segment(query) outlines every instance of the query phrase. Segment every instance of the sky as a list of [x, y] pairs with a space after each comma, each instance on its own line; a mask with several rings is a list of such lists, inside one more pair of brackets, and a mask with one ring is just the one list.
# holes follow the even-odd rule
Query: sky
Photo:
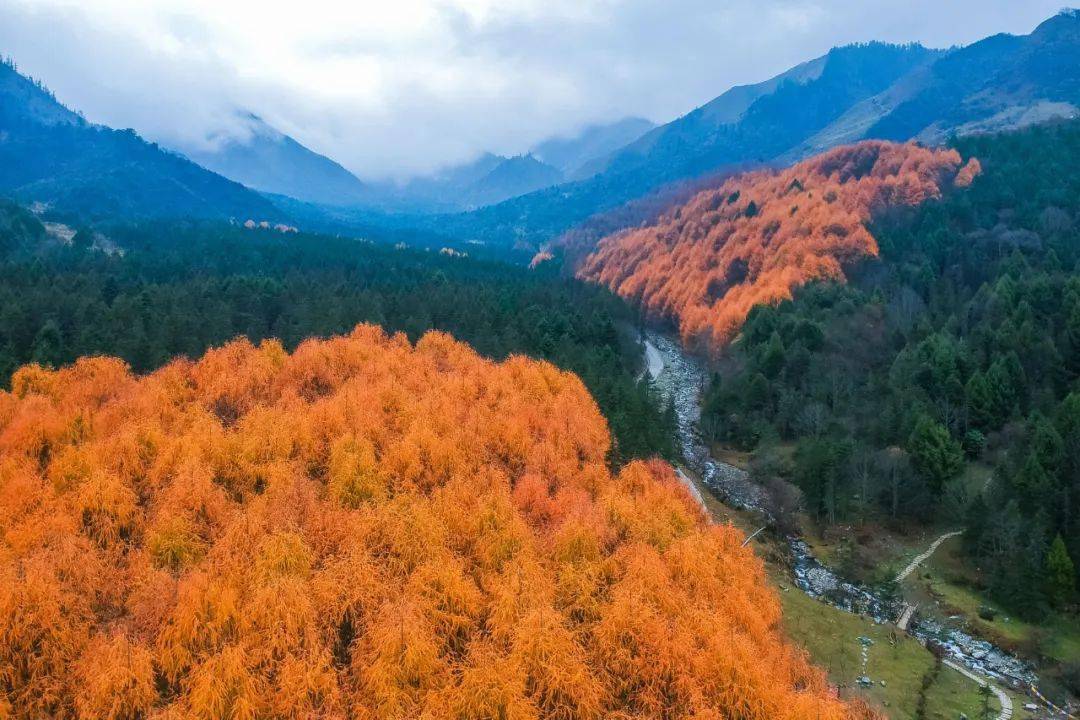
[[585, 125], [635, 115], [661, 123], [678, 117], [736, 85], [764, 80], [837, 45], [863, 41], [918, 42], [938, 48], [966, 44], [998, 32], [1026, 33], [1062, 7], [1062, 0], [329, 0], [274, 2], [259, 0], [0, 0], [0, 54], [14, 57], [21, 71], [45, 82], [67, 106], [83, 111], [90, 121], [136, 130], [146, 138], [177, 149], [202, 148], [249, 132], [240, 112], [252, 112], [312, 149], [331, 156], [364, 179], [408, 177], [471, 158], [483, 151], [517, 155], [550, 135], [571, 135]]

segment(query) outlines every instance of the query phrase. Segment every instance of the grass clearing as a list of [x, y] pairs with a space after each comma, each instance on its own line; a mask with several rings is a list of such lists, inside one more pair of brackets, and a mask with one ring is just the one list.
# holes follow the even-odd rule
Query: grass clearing
[[[915, 640], [896, 630], [893, 625], [879, 625], [866, 618], [841, 611], [816, 600], [774, 577], [780, 589], [780, 596], [784, 611], [784, 623], [791, 638], [807, 650], [814, 662], [826, 670], [843, 695], [861, 697], [886, 713], [891, 720], [915, 720], [924, 677], [933, 672], [935, 660], [932, 654]], [[982, 699], [976, 684], [949, 668], [942, 666], [926, 691], [925, 718], [929, 720], [956, 720], [962, 712], [974, 720], [979, 717]], [[874, 643], [867, 648], [867, 663], [863, 668], [860, 636], [870, 638]], [[855, 680], [865, 673], [874, 683], [869, 687], [860, 687]], [[995, 698], [990, 705], [996, 711], [999, 707]]]
[[[1059, 663], [1077, 660], [1080, 656], [1080, 624], [1073, 618], [1055, 614], [1038, 623], [1026, 622], [986, 598], [977, 588], [975, 574], [968, 568], [962, 555], [961, 538], [952, 538], [944, 543], [930, 560], [912, 576], [912, 596], [921, 602], [930, 603], [943, 615], [962, 615], [966, 625], [975, 633], [1007, 649], [1029, 656], [1042, 656]], [[993, 610], [993, 620], [979, 617], [979, 610], [984, 607]]]
[[[770, 580], [777, 589], [782, 604], [785, 629], [791, 639], [805, 649], [814, 663], [826, 671], [843, 696], [862, 698], [881, 711], [891, 720], [915, 720], [924, 677], [932, 673], [936, 660], [927, 649], [891, 624], [879, 625], [868, 618], [848, 613], [809, 597], [790, 582], [781, 561], [785, 553], [782, 541], [763, 535], [752, 541], [756, 553], [765, 560]], [[924, 720], [958, 720], [962, 712], [972, 720], [980, 719], [983, 699], [975, 682], [942, 665], [925, 692]], [[756, 519], [750, 514], [734, 510], [722, 503], [695, 477], [708, 511], [717, 522], [730, 523], [748, 533], [756, 529]], [[1014, 696], [1014, 717], [1023, 720], [1030, 716], [1022, 710], [1023, 698]], [[867, 662], [864, 670], [859, 636], [870, 638], [874, 643], [867, 648]], [[855, 680], [865, 673], [874, 683], [868, 687], [861, 687]], [[995, 719], [1000, 706], [995, 698], [991, 698]]]

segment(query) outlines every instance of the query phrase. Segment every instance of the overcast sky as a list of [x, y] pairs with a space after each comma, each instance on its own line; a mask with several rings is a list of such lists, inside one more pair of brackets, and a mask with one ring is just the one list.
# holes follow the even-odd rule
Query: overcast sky
[[99, 123], [134, 128], [146, 137], [177, 148], [205, 144], [210, 136], [242, 132], [235, 110], [249, 109], [310, 147], [331, 156], [362, 177], [405, 176], [473, 156], [484, 149], [513, 155], [549, 135], [571, 133], [586, 123], [636, 115], [665, 123], [738, 84], [760, 81], [838, 45], [864, 40], [913, 41], [936, 47], [965, 44], [997, 32], [1026, 33], [1062, 7], [1062, 0], [308, 0], [297, 2], [237, 0], [0, 0], [0, 54], [12, 55], [23, 71], [46, 82], [62, 101]]

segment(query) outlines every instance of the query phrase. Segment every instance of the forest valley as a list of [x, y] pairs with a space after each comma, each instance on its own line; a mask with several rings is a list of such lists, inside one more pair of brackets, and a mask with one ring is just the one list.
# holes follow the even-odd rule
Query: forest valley
[[[760, 170], [723, 179], [643, 222], [588, 242], [572, 232], [546, 247], [533, 268], [328, 235], [285, 233], [213, 221], [112, 221], [63, 237], [14, 202], [0, 205], [0, 494], [0, 717], [463, 717], [554, 718], [622, 717], [863, 718], [876, 713], [858, 701], [842, 700], [781, 629], [778, 596], [738, 530], [709, 522], [676, 477], [675, 413], [644, 377], [639, 329], [645, 324], [672, 330], [711, 367], [700, 428], [718, 452], [746, 452], [752, 480], [768, 489], [779, 534], [866, 526], [904, 537], [932, 527], [963, 528], [962, 555], [975, 593], [1027, 622], [1076, 624], [1080, 521], [1080, 122], [1063, 122], [1006, 134], [965, 137], [939, 149], [875, 141], [839, 148], [785, 169]], [[849, 536], [837, 569], [862, 582], [878, 582], [881, 574]], [[1080, 662], [1049, 658], [1050, 676], [1062, 693], [1080, 693]]]
[[[1046, 628], [1076, 624], [1080, 518], [1080, 217], [1080, 123], [1064, 122], [1013, 133], [967, 137], [942, 150], [872, 141], [839, 148], [786, 169], [735, 175], [640, 224], [598, 239], [570, 232], [533, 261], [564, 255], [577, 277], [601, 283], [640, 308], [648, 321], [673, 328], [687, 345], [712, 358], [714, 375], [704, 401], [701, 428], [717, 448], [749, 453], [747, 466], [757, 481], [772, 489], [770, 510], [784, 533], [799, 533], [802, 510], [814, 532], [840, 540], [831, 554], [848, 579], [889, 587], [897, 570], [879, 556], [880, 534], [917, 535], [929, 528], [962, 529], [966, 590], [985, 596], [978, 613], [986, 621], [1003, 611]], [[1031, 657], [1050, 655], [1051, 675], [1065, 690], [1080, 694], [1080, 661], [1062, 657], [1037, 641], [1018, 649]]]

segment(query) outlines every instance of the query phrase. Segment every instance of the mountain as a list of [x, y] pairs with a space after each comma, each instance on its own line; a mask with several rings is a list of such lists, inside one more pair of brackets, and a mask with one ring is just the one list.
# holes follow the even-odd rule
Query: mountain
[[572, 137], [554, 137], [540, 143], [533, 148], [532, 154], [542, 161], [559, 169], [567, 178], [584, 179], [599, 171], [592, 169], [597, 162], [637, 139], [656, 126], [646, 118], [628, 117], [612, 123], [589, 125]]
[[723, 170], [768, 162], [836, 121], [851, 106], [884, 91], [901, 78], [941, 56], [940, 52], [913, 45], [901, 46], [873, 43], [835, 48], [826, 55], [758, 85], [734, 88], [681, 118], [654, 129], [603, 160], [595, 177], [541, 191], [439, 223], [465, 235], [492, 242], [521, 242], [535, 244], [551, 238], [590, 215], [644, 195], [668, 183], [682, 181]]
[[488, 153], [484, 153], [475, 159], [465, 163], [446, 167], [431, 175], [414, 178], [403, 184], [384, 183], [370, 185], [364, 204], [383, 211], [406, 213], [451, 213], [490, 205], [558, 184], [564, 180], [562, 172], [531, 154], [509, 157]]
[[466, 194], [472, 204], [485, 205], [528, 193], [538, 189], [556, 185], [563, 180], [563, 175], [558, 169], [541, 161], [531, 154], [526, 154], [505, 159], [469, 187]]
[[865, 138], [904, 140], [913, 138], [926, 143], [941, 143], [950, 136], [1015, 129], [1049, 119], [1075, 117], [1080, 103], [1080, 12], [1065, 11], [1039, 25], [1029, 36], [999, 34], [948, 53], [935, 62], [906, 76], [882, 93], [853, 106], [842, 117], [787, 154], [786, 159], [797, 159], [837, 144]]
[[280, 132], [254, 114], [247, 114], [242, 117], [245, 133], [244, 138], [228, 138], [220, 141], [214, 149], [188, 149], [183, 152], [195, 162], [223, 176], [257, 190], [291, 197], [302, 201], [332, 205], [344, 205], [364, 201], [366, 194], [365, 185], [354, 175], [336, 162], [307, 148], [291, 137]]
[[590, 167], [593, 177], [520, 197], [461, 217], [439, 219], [441, 229], [495, 243], [539, 244], [590, 216], [672, 184], [763, 164], [787, 165], [837, 146], [865, 139], [918, 140], [936, 145], [950, 136], [1020, 127], [1052, 118], [1076, 116], [1080, 98], [1080, 12], [1063, 11], [1025, 36], [997, 35], [965, 47], [945, 51], [873, 43], [838, 48], [758, 85], [736, 87], [684, 116], [651, 131]]
[[950, 54], [935, 64], [922, 86], [871, 127], [867, 135], [885, 138], [917, 138], [927, 141], [938, 141], [950, 134], [1013, 128], [1052, 116], [1074, 116], [1080, 103], [1080, 11], [1066, 11], [1044, 22], [1028, 36], [996, 35]]
[[283, 213], [256, 193], [142, 139], [133, 130], [116, 130], [86, 122], [81, 116], [60, 104], [44, 86], [20, 75], [12, 62], [0, 63], [0, 193], [60, 214], [90, 220], [121, 217], [174, 217], [283, 219]]

